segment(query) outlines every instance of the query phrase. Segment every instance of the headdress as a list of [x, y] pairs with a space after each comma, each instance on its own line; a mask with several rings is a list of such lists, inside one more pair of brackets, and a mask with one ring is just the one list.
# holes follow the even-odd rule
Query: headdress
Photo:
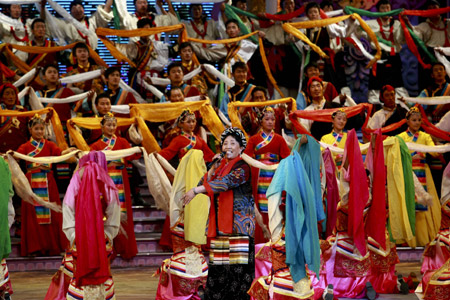
[[247, 145], [247, 141], [244, 134], [241, 129], [234, 127], [230, 127], [226, 129], [225, 129], [223, 133], [221, 135], [221, 143], [223, 146], [224, 140], [227, 138], [225, 137], [231, 136], [235, 138], [237, 140], [241, 147], [242, 147], [245, 149]]
[[114, 115], [113, 113], [109, 112], [107, 113], [103, 116], [102, 123], [102, 124], [107, 121], [117, 121], [117, 120]]
[[266, 113], [270, 113], [275, 114], [275, 113], [274, 109], [270, 106], [266, 106], [261, 110], [257, 109], [256, 111], [257, 117], [258, 122], [260, 123], [264, 117]]
[[333, 120], [335, 118], [337, 114], [341, 113], [345, 115], [347, 118], [347, 114], [343, 108], [340, 108], [338, 109], [332, 113], [332, 115], [331, 116]]
[[417, 114], [421, 114], [420, 111], [418, 107], [415, 106], [411, 108], [406, 114], [406, 119], [409, 119], [412, 114], [417, 113]]
[[195, 116], [194, 112], [193, 112], [189, 109], [185, 109], [185, 111], [184, 109], [178, 118], [177, 117], [176, 124], [180, 124], [182, 122], [188, 117], [186, 116], [193, 115]]
[[43, 118], [42, 119], [40, 115], [36, 113], [29, 121], [28, 124], [28, 128], [31, 128], [37, 124], [45, 124], [45, 120]]

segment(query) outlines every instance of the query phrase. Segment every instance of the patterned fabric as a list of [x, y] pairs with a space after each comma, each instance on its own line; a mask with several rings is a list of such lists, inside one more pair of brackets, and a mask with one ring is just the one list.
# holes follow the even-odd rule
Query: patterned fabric
[[[425, 165], [426, 161], [424, 159], [420, 160], [414, 159], [412, 163], [413, 171], [422, 185], [425, 191], [427, 191], [426, 173], [425, 169]], [[412, 137], [412, 142], [416, 143], [419, 137], [419, 131], [414, 134], [407, 130], [406, 132], [411, 139]], [[428, 210], [427, 206], [420, 204], [416, 202], [415, 205], [416, 207], [416, 211], [424, 211]], [[417, 152], [413, 152], [412, 151], [411, 156], [413, 156], [417, 154]]]
[[334, 138], [335, 136], [335, 143], [334, 141], [333, 146], [338, 147], [338, 146], [342, 139], [344, 135], [344, 133], [343, 132], [339, 133], [337, 133], [333, 131], [332, 134]]
[[[257, 197], [256, 201], [257, 201], [260, 212], [264, 213], [268, 213], [268, 201], [266, 195], [267, 190], [270, 184], [275, 173], [275, 170], [269, 170], [259, 169], [259, 173], [257, 185]], [[270, 165], [278, 163], [280, 160], [278, 155], [270, 153], [259, 155], [255, 155], [255, 158], [259, 161], [265, 164]]]
[[102, 137], [102, 141], [107, 145], [104, 150], [113, 150], [116, 140], [116, 136], [114, 135], [110, 138], [107, 137], [103, 135]]
[[119, 166], [111, 165], [113, 166], [108, 166], [108, 173], [111, 178], [113, 181], [118, 191], [120, 205], [120, 209], [122, 213], [126, 213], [127, 209], [125, 201], [125, 192], [124, 188], [123, 175], [122, 171], [123, 167], [123, 165], [121, 169]]
[[195, 135], [189, 135], [185, 133], [182, 133], [182, 136], [189, 140], [189, 144], [182, 149], [180, 150], [183, 151], [185, 153], [194, 147], [195, 147], [196, 142], [196, 138]]
[[210, 264], [213, 265], [244, 264], [248, 264], [249, 258], [249, 236], [231, 236], [229, 237], [219, 237], [211, 239], [210, 260]]
[[231, 299], [236, 300], [245, 299], [249, 299], [247, 292], [251, 286], [254, 276], [255, 269], [254, 254], [254, 242], [251, 237], [249, 240], [249, 256], [248, 254], [249, 263], [247, 264], [213, 265], [209, 264], [208, 279], [205, 292], [205, 299]]
[[274, 132], [273, 129], [269, 135], [268, 135], [263, 131], [261, 130], [260, 134], [263, 139], [264, 140], [257, 145], [256, 144], [255, 151], [261, 150], [260, 149], [263, 147], [268, 145], [272, 140], [274, 136]]
[[[41, 172], [31, 172], [31, 187], [34, 193], [48, 203], [49, 201], [48, 181], [47, 176], [48, 171]], [[51, 214], [50, 209], [39, 205], [35, 202], [34, 204], [36, 213], [37, 221], [39, 225], [46, 224], [51, 224]]]
[[10, 295], [11, 294], [13, 293], [9, 275], [8, 266], [7, 268], [6, 260], [4, 259], [2, 259], [0, 263], [0, 295], [3, 291], [7, 291]]
[[[114, 300], [115, 298], [114, 283], [112, 278], [107, 279], [107, 281], [102, 285], [97, 286], [93, 286], [77, 287], [75, 283], [75, 278], [71, 277], [70, 285], [69, 286], [66, 297], [67, 300], [82, 300], [84, 299], [89, 300], [88, 296], [88, 291], [96, 288], [102, 290], [104, 287], [105, 300]], [[77, 255], [76, 245], [73, 245], [71, 249], [67, 253], [63, 262], [65, 263], [64, 273], [67, 275], [72, 274], [73, 276], [73, 271], [76, 267]], [[112, 251], [112, 243], [106, 238], [107, 242], [106, 247], [108, 258], [110, 258]]]

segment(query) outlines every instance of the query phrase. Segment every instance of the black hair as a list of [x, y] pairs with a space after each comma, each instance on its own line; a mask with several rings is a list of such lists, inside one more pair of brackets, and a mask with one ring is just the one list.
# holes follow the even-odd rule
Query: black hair
[[323, 9], [328, 6], [332, 6], [333, 8], [333, 4], [332, 1], [327, 0], [323, 0], [320, 4], [320, 8]]
[[251, 95], [253, 99], [254, 94], [259, 91], [263, 92], [267, 99], [267, 89], [261, 86], [257, 86], [252, 90]]
[[431, 70], [432, 70], [434, 66], [439, 65], [443, 67], [444, 67], [445, 70], [445, 65], [442, 63], [438, 61], [437, 61], [431, 64]]
[[237, 25], [239, 28], [239, 22], [235, 19], [228, 19], [226, 23], [225, 24], [225, 28], [227, 28], [228, 24], [233, 23]]
[[312, 61], [310, 62], [306, 65], [304, 69], [305, 72], [305, 74], [308, 69], [313, 67], [319, 69], [319, 67], [317, 63], [317, 62]]
[[44, 75], [45, 73], [48, 69], [49, 68], [51, 67], [56, 69], [58, 72], [59, 74], [59, 65], [50, 63], [51, 64], [48, 64], [44, 67], [42, 72], [43, 72]]
[[87, 49], [85, 50], [89, 51], [89, 49], [86, 43], [82, 42], [78, 42], [78, 44], [77, 42], [73, 48], [72, 47], [72, 52], [75, 57], [76, 51], [78, 49]]
[[182, 69], [182, 63], [180, 62], [172, 62], [167, 68], [167, 74], [169, 74], [172, 69], [178, 67]]
[[180, 90], [184, 97], [184, 93], [182, 88], [180, 87], [172, 87], [166, 91], [166, 97], [169, 101], [173, 90]]
[[70, 3], [69, 11], [71, 10], [73, 6], [80, 5], [84, 6], [83, 1], [81, 0], [75, 0]]
[[137, 23], [137, 28], [142, 28], [146, 25], [149, 25], [150, 27], [154, 27], [153, 20], [154, 19], [147, 18], [144, 18], [140, 19]]
[[434, 5], [438, 5], [436, 6], [441, 7], [441, 3], [440, 5], [439, 1], [435, 0], [428, 0], [425, 5], [426, 6], [424, 6], [426, 10], [429, 6]]
[[235, 6], [236, 7], [239, 2], [243, 2], [247, 3], [247, 0], [232, 0], [232, 6]]
[[120, 68], [116, 67], [112, 66], [114, 67], [110, 67], [107, 69], [106, 70], [104, 74], [105, 78], [108, 79], [108, 78], [111, 74], [115, 72], [119, 72], [120, 75]]
[[378, 12], [382, 4], [383, 5], [391, 5], [392, 8], [391, 2], [388, 0], [380, 0], [376, 5], [377, 10]]
[[102, 93], [98, 95], [97, 96], [94, 101], [94, 105], [97, 106], [98, 104], [98, 100], [102, 98], [107, 98], [111, 101], [110, 97], [110, 93], [105, 92], [103, 93]]
[[36, 19], [35, 18], [31, 24], [31, 28], [32, 30], [34, 29], [34, 25], [37, 23], [44, 23], [45, 25], [45, 21], [43, 19], [39, 18]]
[[186, 42], [182, 42], [179, 46], [179, 52], [181, 52], [181, 50], [185, 48], [190, 47], [193, 52], [193, 48], [191, 44], [192, 43]]
[[308, 14], [309, 10], [313, 8], [317, 8], [320, 12], [320, 7], [318, 3], [314, 2], [310, 2], [306, 5], [305, 10], [305, 14]]
[[232, 73], [236, 73], [234, 72], [239, 68], [245, 69], [248, 73], [248, 67], [246, 63], [241, 61], [239, 61], [235, 63], [232, 67]]

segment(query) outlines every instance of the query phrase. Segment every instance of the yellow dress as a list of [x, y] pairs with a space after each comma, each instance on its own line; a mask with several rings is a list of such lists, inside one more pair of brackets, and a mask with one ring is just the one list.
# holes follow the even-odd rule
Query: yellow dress
[[[344, 149], [345, 147], [346, 142], [347, 138], [347, 132], [343, 132], [339, 134], [333, 131], [330, 133], [325, 135], [321, 137], [321, 142], [332, 145], [339, 148]], [[338, 169], [339, 170], [341, 166], [342, 160], [338, 162], [336, 162], [337, 157], [342, 159], [343, 154], [337, 154], [333, 153], [333, 158]]]
[[[425, 160], [413, 159], [413, 170], [419, 180], [423, 185], [425, 190], [432, 196], [432, 205], [425, 211], [416, 211], [416, 234], [417, 246], [426, 246], [435, 236], [439, 229], [441, 220], [440, 202], [436, 190], [429, 166], [425, 162]], [[430, 135], [424, 132], [419, 131], [415, 134], [413, 134], [408, 130], [397, 135], [400, 137], [406, 142], [413, 142], [419, 144], [430, 146], [434, 146], [435, 145]], [[412, 156], [416, 154], [415, 152], [411, 151]]]

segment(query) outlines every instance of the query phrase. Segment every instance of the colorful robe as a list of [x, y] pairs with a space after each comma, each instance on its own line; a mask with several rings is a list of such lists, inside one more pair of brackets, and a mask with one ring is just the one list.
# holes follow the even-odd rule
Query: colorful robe
[[[114, 250], [115, 254], [120, 254], [123, 259], [132, 259], [138, 252], [134, 229], [132, 205], [130, 188], [127, 171], [125, 159], [128, 161], [139, 158], [138, 154], [129, 157], [121, 159], [117, 161], [108, 161], [108, 173], [113, 180], [118, 190], [119, 195], [120, 207], [121, 213], [126, 214], [127, 221], [120, 224], [125, 229], [126, 237], [123, 233], [119, 233], [115, 238], [113, 242]], [[129, 142], [125, 139], [114, 135], [110, 140], [104, 136], [96, 142], [90, 146], [91, 150], [101, 151], [102, 150], [118, 150], [131, 148]]]
[[[265, 164], [270, 165], [279, 163], [283, 159], [290, 155], [290, 151], [283, 137], [272, 131], [268, 136], [261, 130], [260, 132], [249, 139], [248, 144], [244, 153], [257, 160]], [[275, 171], [252, 168], [252, 178], [253, 194], [257, 207], [263, 218], [263, 222], [267, 227], [269, 222], [268, 213], [268, 200], [266, 196], [266, 192], [270, 184], [275, 173]], [[262, 229], [258, 226], [255, 227], [255, 245], [267, 241], [263, 235]]]
[[[61, 213], [54, 212], [42, 206], [34, 206], [23, 200], [22, 201], [22, 225], [21, 248], [21, 256], [27, 256], [32, 254], [51, 255], [58, 255], [65, 250], [67, 244], [67, 240], [62, 231], [62, 217]], [[27, 162], [27, 171], [26, 175], [35, 194], [47, 201], [61, 204], [58, 188], [51, 169], [51, 165], [33, 163]], [[32, 139], [20, 146], [17, 152], [26, 155], [34, 157], [51, 156], [57, 156], [61, 155], [61, 149], [54, 143], [44, 139], [39, 142]]]

